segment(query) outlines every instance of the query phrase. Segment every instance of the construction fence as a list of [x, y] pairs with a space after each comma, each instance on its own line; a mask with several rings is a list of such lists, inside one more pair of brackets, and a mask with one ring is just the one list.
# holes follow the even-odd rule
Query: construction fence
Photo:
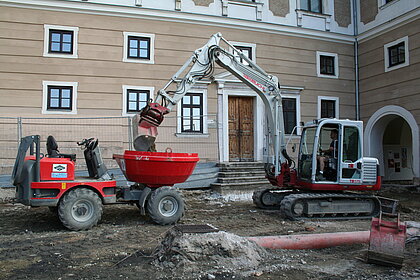
[[[46, 140], [49, 135], [53, 135], [58, 144], [59, 152], [67, 154], [77, 154], [77, 170], [86, 169], [83, 152], [76, 143], [86, 138], [98, 138], [104, 161], [108, 168], [118, 168], [117, 164], [113, 159], [113, 154], [122, 154], [126, 150], [133, 150], [133, 126], [131, 117], [103, 117], [81, 118], [66, 117], [60, 118], [24, 118], [0, 117], [0, 175], [11, 174], [21, 138], [30, 135], [41, 135], [41, 153], [46, 154]], [[208, 115], [201, 117], [208, 122], [206, 133], [195, 134], [177, 133], [177, 125], [181, 121], [175, 116], [167, 116], [159, 129], [159, 135], [156, 141], [156, 148], [159, 153], [168, 150], [176, 152], [198, 153], [202, 162], [218, 160], [218, 134], [216, 115]]]

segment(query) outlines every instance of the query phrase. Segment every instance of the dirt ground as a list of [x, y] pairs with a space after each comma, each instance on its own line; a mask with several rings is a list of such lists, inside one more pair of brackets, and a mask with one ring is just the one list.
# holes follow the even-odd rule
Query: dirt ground
[[[200, 259], [186, 265], [168, 264], [164, 265], [151, 254], [161, 242], [165, 234], [171, 227], [154, 225], [148, 218], [141, 216], [136, 206], [122, 205], [105, 206], [102, 220], [99, 225], [90, 230], [81, 232], [72, 232], [65, 229], [54, 214], [47, 208], [31, 208], [17, 204], [0, 204], [0, 279], [191, 279], [420, 279], [420, 240], [406, 244], [404, 267], [399, 269], [364, 263], [364, 258], [369, 245], [364, 244], [313, 250], [265, 250], [264, 256], [255, 264], [234, 267]], [[187, 205], [187, 212], [179, 224], [210, 224], [224, 231], [241, 236], [257, 236], [370, 230], [370, 220], [332, 221], [304, 221], [294, 222], [285, 220], [275, 211], [258, 210], [250, 201], [230, 201], [206, 191], [182, 191]], [[417, 190], [390, 188], [380, 195], [401, 200], [400, 213], [404, 221], [420, 221], [420, 194]], [[220, 258], [229, 257], [220, 252]]]

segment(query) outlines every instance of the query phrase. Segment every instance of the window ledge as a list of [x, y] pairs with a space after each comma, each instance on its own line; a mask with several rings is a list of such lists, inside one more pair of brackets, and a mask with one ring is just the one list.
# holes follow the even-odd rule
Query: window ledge
[[305, 20], [304, 20], [306, 17], [306, 21], [307, 20], [311, 18], [316, 21], [317, 21], [324, 26], [319, 26], [318, 28], [326, 31], [330, 31], [331, 18], [332, 16], [328, 14], [318, 13], [305, 10], [297, 9], [296, 8], [297, 18], [297, 23], [298, 27], [309, 27], [304, 24]]
[[176, 138], [177, 137], [184, 138], [208, 138], [209, 136], [209, 134], [207, 133], [175, 133]]
[[257, 5], [261, 5], [261, 6], [265, 4], [261, 2], [255, 2], [248, 0], [228, 0], [229, 4], [234, 4], [247, 6], [251, 6], [256, 7]]
[[394, 0], [388, 3], [384, 3], [386, 1], [381, 2], [383, 3], [380, 7], [379, 5], [379, 10], [382, 10], [387, 8], [391, 6], [400, 1], [401, 0]]
[[298, 13], [299, 16], [299, 14], [304, 15], [308, 15], [312, 16], [326, 19], [327, 18], [331, 18], [331, 15], [322, 13], [319, 13], [307, 10], [297, 9], [296, 8], [296, 12]]

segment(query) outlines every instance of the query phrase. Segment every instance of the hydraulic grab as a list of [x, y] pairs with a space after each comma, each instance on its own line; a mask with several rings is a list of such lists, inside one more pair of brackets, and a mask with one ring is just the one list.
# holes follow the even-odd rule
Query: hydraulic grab
[[[285, 140], [282, 100], [278, 78], [267, 73], [236, 48], [218, 32], [202, 47], [196, 50], [192, 55], [157, 95], [156, 99], [145, 107], [139, 115], [138, 136], [134, 142], [135, 149], [141, 151], [153, 151], [158, 127], [164, 119], [164, 115], [168, 113], [199, 80], [212, 76], [216, 64], [224, 68], [256, 92], [264, 103], [267, 122], [267, 153], [264, 157], [266, 177], [276, 188], [256, 191], [253, 196], [254, 202], [258, 207], [280, 209], [285, 216], [291, 219], [314, 218], [355, 218], [376, 216], [380, 210], [380, 201], [371, 195], [353, 193], [349, 191], [372, 191], [380, 189], [380, 178], [377, 174], [378, 159], [362, 157], [362, 122], [336, 119], [324, 119], [306, 124], [303, 129], [297, 167], [287, 154]], [[329, 136], [333, 131], [336, 136], [331, 145]], [[330, 155], [324, 154], [323, 148], [327, 147], [329, 143]], [[169, 87], [176, 82], [176, 89], [170, 91]], [[229, 49], [221, 47], [223, 42]], [[180, 77], [185, 72], [184, 76]]]

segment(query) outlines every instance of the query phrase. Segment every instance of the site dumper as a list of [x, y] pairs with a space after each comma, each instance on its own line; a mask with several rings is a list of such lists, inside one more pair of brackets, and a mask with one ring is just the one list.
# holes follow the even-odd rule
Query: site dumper
[[109, 173], [103, 161], [97, 139], [91, 138], [77, 143], [83, 150], [89, 176], [85, 177], [75, 175], [76, 154], [60, 154], [55, 138], [49, 135], [47, 142], [47, 155], [42, 154], [40, 146], [40, 135], [22, 137], [11, 178], [13, 184], [16, 188], [16, 202], [33, 207], [47, 206], [56, 213], [64, 226], [71, 230], [83, 230], [90, 229], [101, 220], [103, 204], [136, 204], [139, 208], [142, 215], [148, 214], [155, 223], [164, 225], [177, 223], [184, 213], [184, 202], [181, 196], [172, 186], [177, 183], [181, 183], [188, 179], [199, 159], [196, 153], [173, 153], [168, 149], [165, 153], [155, 152], [147, 152], [127, 151], [122, 155], [113, 155], [128, 181], [133, 183], [129, 186], [117, 186], [116, 181]]

